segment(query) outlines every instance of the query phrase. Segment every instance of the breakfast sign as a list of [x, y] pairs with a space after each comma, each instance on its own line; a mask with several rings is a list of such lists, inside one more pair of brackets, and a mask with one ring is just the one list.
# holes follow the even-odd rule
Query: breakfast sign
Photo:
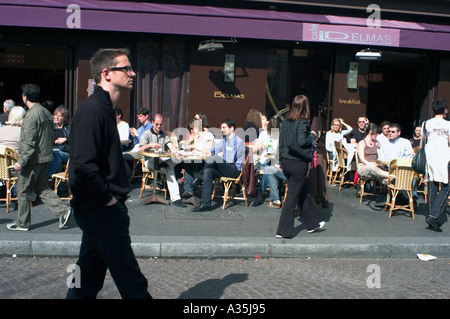
[[324, 42], [330, 42], [346, 44], [371, 45], [378, 46], [385, 46], [398, 47], [400, 39], [400, 30], [395, 29], [360, 27], [343, 25], [320, 24], [310, 23], [304, 23], [303, 28], [303, 41]]

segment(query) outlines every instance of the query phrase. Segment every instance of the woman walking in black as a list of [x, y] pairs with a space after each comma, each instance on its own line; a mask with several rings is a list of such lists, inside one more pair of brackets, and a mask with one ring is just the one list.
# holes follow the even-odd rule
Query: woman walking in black
[[310, 107], [308, 98], [303, 95], [297, 95], [294, 99], [291, 106], [281, 127], [279, 149], [282, 170], [288, 181], [288, 190], [284, 205], [282, 210], [276, 235], [277, 238], [292, 238], [294, 227], [294, 215], [297, 203], [299, 205], [308, 233], [311, 233], [323, 227], [326, 222], [318, 222], [318, 217], [313, 204], [306, 201], [307, 191], [305, 185], [308, 168], [308, 163], [312, 161], [313, 155], [313, 142], [316, 138], [316, 133], [310, 130], [309, 120], [310, 116]]

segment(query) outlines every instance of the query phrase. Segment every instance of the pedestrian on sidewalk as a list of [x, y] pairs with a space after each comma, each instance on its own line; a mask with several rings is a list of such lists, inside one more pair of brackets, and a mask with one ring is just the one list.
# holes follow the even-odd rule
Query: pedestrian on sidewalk
[[128, 58], [128, 49], [102, 49], [97, 51], [90, 61], [92, 74], [96, 84], [94, 91], [77, 109], [72, 122], [69, 147], [70, 148], [69, 183], [73, 196], [71, 203], [76, 221], [83, 233], [79, 257], [77, 263], [80, 270], [80, 285], [68, 289], [67, 298], [95, 298], [103, 285], [108, 268], [122, 298], [152, 298], [147, 290], [148, 283], [141, 271], [132, 249], [129, 231], [130, 220], [125, 202], [130, 189], [122, 153], [114, 108], [119, 100], [121, 93], [132, 89], [135, 75]]
[[313, 143], [317, 136], [315, 132], [310, 130], [309, 122], [310, 114], [310, 110], [309, 99], [303, 95], [297, 95], [293, 101], [289, 112], [286, 116], [281, 126], [279, 149], [282, 170], [288, 182], [288, 192], [281, 213], [278, 227], [276, 235], [277, 238], [292, 238], [294, 229], [294, 219], [296, 206], [300, 207], [301, 214], [305, 222], [308, 233], [311, 233], [323, 227], [324, 222], [319, 223], [313, 200], [307, 200], [306, 178], [309, 164], [313, 158]]
[[423, 123], [422, 131], [425, 135], [425, 145], [422, 145], [422, 139], [420, 144], [420, 148], [425, 147], [425, 151], [427, 163], [426, 168], [426, 172], [429, 190], [428, 191], [428, 215], [425, 220], [430, 229], [438, 232], [442, 231], [438, 220], [444, 209], [450, 193], [449, 181], [450, 159], [450, 122], [444, 119], [448, 112], [446, 100], [438, 99], [432, 103], [432, 107], [435, 117]]
[[6, 225], [8, 230], [17, 231], [28, 231], [31, 224], [31, 215], [30, 198], [33, 192], [40, 197], [43, 202], [59, 219], [59, 229], [64, 228], [71, 214], [71, 210], [69, 206], [58, 197], [48, 186], [47, 170], [50, 163], [53, 159], [53, 123], [52, 114], [47, 110], [38, 102], [40, 98], [40, 89], [38, 85], [34, 84], [25, 84], [22, 88], [23, 93], [22, 98], [24, 103], [29, 110], [25, 115], [22, 122], [18, 155], [18, 160], [15, 166], [15, 170], [20, 171], [17, 181], [18, 207], [18, 213], [15, 222]]

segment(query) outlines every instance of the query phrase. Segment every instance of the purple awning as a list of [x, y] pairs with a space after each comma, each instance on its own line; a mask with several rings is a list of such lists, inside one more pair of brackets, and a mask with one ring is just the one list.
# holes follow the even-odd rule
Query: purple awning
[[[450, 26], [388, 20], [382, 20], [380, 28], [373, 29], [366, 26], [366, 19], [314, 14], [214, 7], [111, 1], [59, 0], [0, 0], [0, 25], [9, 26], [56, 28], [61, 29], [75, 27], [84, 30], [92, 30], [195, 35], [213, 37], [228, 37], [335, 43], [414, 48], [450, 51]], [[69, 7], [72, 3], [80, 7], [79, 11]], [[317, 30], [317, 35], [307, 30]]]

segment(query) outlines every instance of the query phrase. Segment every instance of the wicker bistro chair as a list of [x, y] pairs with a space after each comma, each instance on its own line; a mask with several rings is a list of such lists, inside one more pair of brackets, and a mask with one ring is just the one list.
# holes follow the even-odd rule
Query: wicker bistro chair
[[69, 200], [73, 197], [72, 196], [69, 185], [68, 171], [69, 165], [69, 160], [67, 163], [64, 171], [52, 174], [52, 179], [54, 179], [54, 191], [57, 195], [58, 190], [58, 186], [59, 186], [61, 182], [67, 185], [68, 191], [68, 196], [66, 197], [61, 197], [62, 200]]
[[[142, 172], [142, 180], [140, 193], [139, 198], [143, 198], [142, 197], [144, 190], [153, 190], [154, 186], [152, 182], [149, 185], [148, 181], [150, 178], [151, 182], [154, 178], [153, 174], [157, 174], [159, 172], [156, 172], [152, 169], [148, 168], [145, 164], [145, 162], [144, 158], [139, 159], [139, 160], [141, 164]], [[167, 198], [167, 187], [161, 188], [156, 187], [156, 190], [163, 191], [164, 193], [164, 198]], [[160, 175], [163, 185], [166, 185], [165, 175], [161, 173], [160, 174]]]
[[17, 200], [17, 196], [13, 198], [11, 192], [13, 188], [17, 181], [17, 176], [13, 176], [15, 171], [13, 167], [17, 161], [17, 152], [13, 149], [6, 146], [0, 145], [0, 181], [4, 182], [6, 186], [6, 197], [0, 199], [0, 201], [6, 201], [6, 212], [9, 213], [9, 206], [12, 200]]
[[[224, 187], [224, 195], [222, 196], [223, 200], [222, 210], [224, 210], [227, 202], [229, 198], [235, 199], [244, 200], [247, 208], [248, 204], [245, 185], [242, 179], [242, 168], [238, 178], [225, 177], [221, 177], [216, 180], [214, 185], [212, 194], [211, 199], [214, 199], [216, 189], [219, 183], [223, 183]], [[243, 197], [236, 197], [236, 185], [240, 185], [242, 190]], [[230, 195], [230, 189], [233, 188], [233, 194], [235, 195]]]
[[349, 181], [345, 182], [345, 177], [348, 172], [346, 161], [348, 152], [347, 151], [344, 147], [341, 142], [335, 141], [336, 154], [338, 162], [337, 167], [332, 184], [333, 185], [335, 184], [338, 177], [339, 177], [339, 190], [341, 190], [342, 186], [342, 185], [350, 183], [353, 184], [353, 181]]
[[[413, 182], [416, 178], [416, 184], [418, 181], [418, 177], [417, 172], [414, 171], [412, 167], [412, 159], [395, 159], [390, 162], [389, 169], [389, 175], [395, 176], [395, 179], [390, 181], [387, 186], [388, 188], [388, 192], [384, 210], [386, 211], [390, 206], [389, 218], [391, 218], [393, 211], [399, 209], [406, 210], [410, 212], [413, 220], [414, 220], [414, 207], [413, 196], [412, 191], [414, 190], [413, 186]], [[405, 191], [408, 195], [409, 200], [409, 204], [405, 205], [400, 205], [396, 204], [396, 199], [399, 191]]]

